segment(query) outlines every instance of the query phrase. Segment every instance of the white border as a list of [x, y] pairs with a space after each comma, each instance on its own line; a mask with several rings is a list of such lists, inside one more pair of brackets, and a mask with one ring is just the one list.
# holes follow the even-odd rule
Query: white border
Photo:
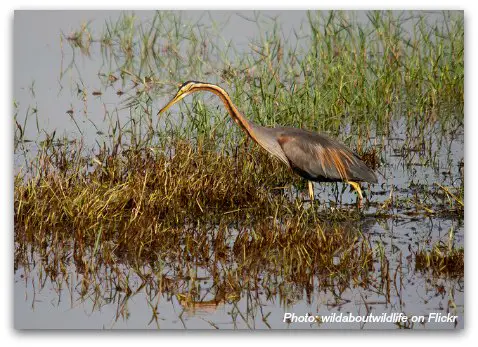
[[[280, 3], [276, 1], [243, 0], [235, 2], [212, 0], [171, 2], [132, 0], [101, 1], [83, 0], [80, 5], [57, 1], [21, 1], [13, 3], [5, 2], [1, 4], [3, 42], [8, 53], [0, 55], [3, 80], [1, 84], [0, 97], [2, 98], [3, 112], [0, 118], [0, 162], [2, 166], [0, 173], [0, 215], [2, 239], [0, 256], [3, 276], [1, 291], [5, 307], [0, 314], [2, 340], [5, 345], [26, 346], [83, 346], [87, 344], [111, 344], [118, 346], [142, 345], [164, 343], [186, 343], [196, 346], [204, 343], [208, 346], [232, 344], [236, 341], [240, 344], [255, 342], [275, 346], [279, 344], [324, 345], [330, 344], [334, 346], [346, 343], [351, 346], [369, 345], [370, 339], [387, 346], [404, 345], [416, 340], [420, 343], [441, 345], [449, 343], [458, 344], [471, 341], [477, 334], [475, 313], [478, 300], [474, 296], [476, 289], [476, 271], [472, 269], [478, 255], [474, 251], [477, 230], [475, 218], [470, 218], [468, 212], [476, 209], [477, 185], [471, 178], [476, 176], [476, 161], [471, 155], [477, 147], [478, 137], [473, 134], [478, 131], [476, 126], [478, 114], [476, 85], [478, 81], [476, 65], [478, 61], [476, 47], [478, 42], [476, 6], [471, 2], [461, 0], [451, 1], [436, 0], [430, 3], [406, 0], [398, 1], [322, 1], [318, 2], [297, 0], [292, 3]], [[18, 332], [13, 329], [13, 252], [13, 125], [12, 121], [13, 81], [12, 71], [13, 49], [13, 20], [15, 9], [192, 9], [307, 9], [310, 8], [337, 9], [458, 9], [465, 10], [465, 54], [466, 76], [465, 118], [466, 130], [465, 138], [466, 186], [466, 210], [465, 214], [466, 236], [466, 289], [465, 332], [439, 332], [435, 331], [417, 332], [386, 331], [372, 332], [329, 331], [267, 332], [227, 332], [213, 333], [197, 332], [193, 333], [167, 332], [154, 333], [148, 332], [122, 332], [114, 333], [88, 332]]]

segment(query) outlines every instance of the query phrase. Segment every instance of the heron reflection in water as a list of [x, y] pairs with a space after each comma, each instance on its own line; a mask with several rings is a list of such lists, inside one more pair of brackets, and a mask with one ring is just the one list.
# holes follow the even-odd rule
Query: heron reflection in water
[[158, 115], [164, 112], [173, 105], [188, 95], [201, 91], [208, 91], [219, 96], [233, 120], [237, 123], [248, 136], [268, 152], [279, 159], [297, 174], [308, 180], [308, 186], [310, 199], [314, 200], [313, 182], [337, 182], [342, 181], [348, 183], [354, 188], [358, 195], [359, 206], [361, 205], [363, 197], [359, 182], [377, 183], [377, 178], [374, 172], [353, 152], [343, 144], [323, 134], [292, 127], [276, 127], [272, 128], [260, 126], [246, 119], [232, 102], [225, 90], [214, 84], [195, 81], [188, 81], [182, 84], [174, 98], [158, 112]]

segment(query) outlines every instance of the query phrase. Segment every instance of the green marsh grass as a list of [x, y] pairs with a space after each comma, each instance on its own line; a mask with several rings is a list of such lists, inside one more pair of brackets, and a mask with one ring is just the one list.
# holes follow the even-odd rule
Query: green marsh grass
[[[220, 25], [213, 23], [208, 25], [188, 23], [177, 13], [159, 12], [148, 22], [138, 23], [134, 14], [125, 14], [116, 22], [108, 22], [104, 33], [97, 38], [88, 37], [100, 47], [105, 63], [101, 73], [105, 76], [121, 76], [122, 84], [133, 86], [125, 98], [125, 105], [132, 107], [139, 117], [154, 125], [152, 106], [160, 93], [166, 98], [175, 92], [178, 85], [189, 79], [202, 80], [221, 84], [231, 95], [233, 100], [246, 115], [263, 126], [289, 125], [338, 134], [346, 124], [354, 128], [354, 137], [341, 139], [361, 147], [371, 146], [367, 141], [371, 133], [388, 134], [392, 119], [405, 116], [408, 128], [419, 129], [437, 121], [441, 124], [463, 124], [464, 74], [464, 34], [462, 12], [445, 12], [434, 22], [421, 12], [369, 12], [367, 22], [359, 21], [350, 13], [331, 11], [323, 13], [309, 12], [307, 32], [293, 34], [288, 41], [295, 42], [288, 45], [280, 31], [280, 23], [269, 20], [269, 28], [243, 51], [239, 51], [231, 42], [220, 43]], [[189, 118], [174, 129], [189, 140], [196, 132], [200, 136], [213, 133], [218, 143], [235, 145], [239, 131], [236, 127], [224, 126], [224, 111], [216, 109], [217, 102], [202, 103], [205, 97], [196, 96], [193, 103], [183, 102], [179, 108], [189, 117], [193, 114], [206, 115], [207, 121], [196, 122]], [[110, 78], [105, 78], [105, 89], [112, 87]], [[265, 19], [258, 15], [255, 19], [260, 27]], [[149, 130], [164, 133], [165, 129], [159, 126]], [[84, 36], [85, 26], [73, 37]], [[78, 48], [72, 43], [73, 52]]]

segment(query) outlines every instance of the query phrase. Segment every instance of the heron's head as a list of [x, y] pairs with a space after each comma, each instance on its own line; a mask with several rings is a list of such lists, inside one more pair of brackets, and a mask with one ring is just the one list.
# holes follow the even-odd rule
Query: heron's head
[[168, 109], [173, 105], [188, 95], [194, 92], [199, 86], [203, 85], [203, 83], [202, 82], [194, 81], [187, 81], [180, 86], [178, 91], [174, 97], [158, 112], [158, 115], [164, 112]]

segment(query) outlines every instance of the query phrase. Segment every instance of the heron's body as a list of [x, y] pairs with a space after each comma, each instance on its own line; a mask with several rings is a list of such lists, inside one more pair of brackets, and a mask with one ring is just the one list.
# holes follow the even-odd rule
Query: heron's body
[[321, 182], [329, 182], [344, 181], [350, 184], [356, 189], [361, 202], [362, 196], [358, 182], [364, 182], [377, 183], [377, 178], [374, 172], [353, 152], [344, 145], [326, 135], [302, 129], [290, 127], [278, 127], [272, 128], [260, 126], [246, 119], [237, 109], [223, 89], [213, 84], [191, 81], [183, 84], [176, 95], [159, 113], [164, 111], [187, 95], [197, 91], [209, 91], [219, 96], [233, 119], [253, 140], [271, 154], [279, 159], [296, 173], [309, 181], [309, 192], [312, 200], [314, 196], [310, 181]]

